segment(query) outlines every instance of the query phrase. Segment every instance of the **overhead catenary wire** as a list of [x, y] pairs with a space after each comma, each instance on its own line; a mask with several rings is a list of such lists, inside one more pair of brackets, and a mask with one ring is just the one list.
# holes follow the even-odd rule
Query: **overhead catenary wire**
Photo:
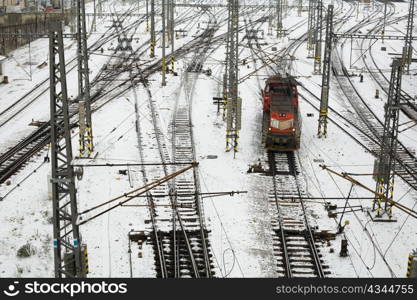
[[193, 168], [196, 164], [190, 166], [180, 170], [158, 180], [152, 182], [141, 187], [109, 200], [83, 211], [78, 214], [80, 216], [87, 213], [109, 204], [114, 202], [123, 198], [128, 198], [123, 200], [111, 207], [106, 209], [103, 211], [85, 220], [80, 220], [78, 225], [82, 225], [114, 209], [135, 198], [140, 195], [149, 191], [155, 187], [172, 179], [177, 176]]

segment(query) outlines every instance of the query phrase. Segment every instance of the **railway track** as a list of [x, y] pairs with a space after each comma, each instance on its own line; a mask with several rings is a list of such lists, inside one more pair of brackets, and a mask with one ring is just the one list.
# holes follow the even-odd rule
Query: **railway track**
[[[113, 65], [125, 66], [116, 71], [107, 68], [104, 65], [91, 84], [91, 90], [92, 112], [96, 111], [112, 100], [122, 95], [131, 88], [130, 78], [128, 77], [120, 81], [119, 77], [124, 74], [129, 74], [129, 69], [133, 67], [134, 56], [138, 56], [142, 55], [148, 50], [147, 48], [140, 52], [140, 50], [149, 45], [146, 41], [135, 51], [117, 62], [113, 63]], [[32, 133], [26, 138], [0, 156], [0, 184], [4, 183], [9, 178], [23, 167], [31, 157], [46, 146], [50, 142], [49, 122], [47, 122]], [[143, 74], [134, 74], [134, 79], [145, 79], [161, 69], [162, 61], [161, 59], [147, 66], [142, 70]], [[196, 36], [191, 42], [175, 51], [175, 55], [178, 59], [182, 57], [191, 50], [199, 46], [201, 36]], [[75, 103], [70, 105], [69, 109], [71, 121], [71, 128], [77, 127], [78, 119], [77, 113], [79, 104]], [[184, 19], [189, 20], [192, 16]], [[132, 27], [135, 31], [138, 28]], [[128, 67], [126, 67], [128, 61]]]
[[[50, 128], [49, 121], [41, 126], [13, 147], [12, 147], [0, 156], [0, 184], [4, 183], [11, 176], [26, 165], [27, 161], [35, 154], [41, 150], [49, 143], [50, 137]], [[47, 85], [49, 79], [42, 82], [23, 96], [1, 113], [6, 118], [0, 125], [0, 127], [4, 125], [10, 120], [15, 117], [21, 112], [26, 109], [45, 93], [50, 88]], [[99, 79], [107, 72], [103, 67], [92, 82], [93, 95], [101, 92], [105, 86], [98, 86]], [[109, 33], [111, 37], [117, 36], [117, 32], [115, 33], [109, 28], [102, 38], [89, 47], [90, 50], [96, 47], [101, 47], [108, 38], [105, 35]], [[73, 120], [76, 116], [78, 111], [78, 103], [72, 103], [69, 108], [70, 116]], [[67, 63], [71, 70], [76, 68], [76, 58]], [[127, 26], [124, 32], [132, 29], [137, 30], [137, 26]], [[72, 128], [76, 127], [76, 122], [73, 121], [71, 125]], [[136, 21], [139, 25], [145, 19]], [[124, 21], [127, 18], [125, 17], [120, 21]], [[10, 117], [8, 114], [12, 114]]]
[[[212, 26], [207, 28], [204, 40], [204, 46], [196, 50], [194, 55], [189, 65], [191, 68], [182, 75], [181, 85], [177, 95], [171, 127], [171, 140], [173, 163], [185, 163], [191, 161], [196, 161], [196, 157], [192, 126], [192, 101], [196, 83], [199, 75], [210, 52], [211, 42], [215, 33], [219, 29], [219, 25], [215, 22]], [[187, 220], [189, 221], [181, 226], [191, 233], [190, 243], [194, 245], [195, 250], [193, 254], [199, 271], [199, 277], [213, 277], [211, 254], [209, 248], [208, 232], [205, 225], [204, 211], [200, 194], [201, 191], [199, 178], [197, 169], [193, 169], [192, 173], [184, 173], [173, 180], [173, 189], [176, 194], [174, 201], [179, 206], [178, 211], [179, 219]], [[181, 242], [181, 235], [177, 235], [173, 240], [173, 244], [177, 244]], [[174, 164], [172, 172], [178, 171], [178, 168]], [[184, 205], [190, 208], [180, 208]]]
[[[190, 170], [166, 184], [159, 186], [147, 195], [150, 218], [147, 222], [150, 226], [148, 236], [154, 252], [156, 277], [165, 278], [181, 278], [185, 277], [202, 278], [208, 278], [214, 276], [211, 254], [209, 248], [208, 232], [204, 222], [204, 215], [201, 201], [198, 174], [196, 170]], [[199, 37], [199, 47], [194, 49], [194, 55], [189, 63], [190, 69], [182, 74], [181, 83], [177, 91], [172, 123], [170, 127], [171, 131], [171, 141], [168, 142], [161, 126], [159, 113], [155, 106], [155, 101], [147, 84], [142, 78], [140, 82], [144, 85], [148, 98], [147, 113], [151, 119], [151, 126], [146, 132], [153, 144], [142, 144], [142, 137], [145, 131], [141, 129], [141, 121], [137, 110], [137, 129], [141, 161], [152, 159], [164, 163], [173, 162], [177, 164], [187, 164], [196, 160], [195, 155], [192, 132], [191, 110], [192, 111], [191, 101], [199, 71], [199, 66], [203, 65], [209, 51], [213, 37], [219, 26], [215, 25], [211, 28], [207, 28]], [[148, 170], [141, 168], [144, 183], [176, 171], [181, 167], [173, 166], [171, 170], [164, 165]], [[167, 200], [172, 207], [163, 207], [158, 204], [166, 204]]]
[[[377, 71], [372, 70], [368, 62], [366, 56], [362, 56], [362, 60], [367, 70], [371, 76], [384, 93], [388, 96], [389, 86], [389, 79], [384, 73], [377, 62], [375, 61], [375, 57], [373, 53], [373, 48], [370, 40], [370, 43], [368, 47], [369, 57], [371, 60], [372, 64]], [[402, 105], [401, 110], [412, 120], [417, 120], [417, 108], [415, 103], [415, 99], [408, 93], [403, 89], [401, 89], [401, 99], [404, 104]], [[400, 21], [406, 21], [408, 16], [406, 14], [405, 16], [396, 18], [393, 20], [388, 20], [387, 25], [391, 25], [396, 24]], [[370, 29], [369, 33], [378, 33], [382, 30], [380, 26]], [[364, 44], [366, 40], [361, 40], [361, 49], [364, 49]], [[394, 10], [396, 10], [392, 3], [389, 3], [390, 7]]]
[[[49, 78], [46, 78], [39, 83], [34, 87], [22, 96], [0, 112], [0, 128], [6, 125], [10, 121], [17, 117], [20, 113], [27, 109], [49, 90]], [[115, 31], [113, 27], [109, 27], [101, 36], [98, 40], [93, 43], [88, 47], [88, 50], [91, 54], [95, 49], [99, 49], [109, 41], [119, 35], [119, 32]], [[66, 63], [67, 74], [76, 69], [77, 67], [77, 60], [75, 56]], [[123, 32], [129, 31], [139, 25], [144, 20], [137, 20], [125, 28], [124, 27]], [[123, 22], [130, 18], [130, 17], [127, 16], [120, 20]], [[130, 8], [129, 11], [133, 10], [135, 8]]]
[[[379, 155], [380, 147], [380, 143], [383, 133], [383, 123], [371, 109], [360, 94], [351, 80], [350, 76], [338, 52], [336, 50], [337, 59], [333, 60], [332, 66], [335, 79], [348, 102], [356, 113], [356, 118], [349, 114], [346, 118], [350, 118], [353, 125], [359, 129], [361, 133], [361, 137], [367, 145], [371, 152], [375, 156]], [[417, 191], [417, 177], [414, 170], [417, 166], [417, 158], [414, 153], [407, 148], [401, 141], [398, 141], [397, 149], [395, 157], [397, 162], [395, 172], [411, 187]], [[373, 29], [377, 28], [383, 20], [372, 20], [370, 16], [362, 22], [367, 24], [376, 23]], [[356, 32], [361, 28], [360, 24], [355, 26], [349, 31]], [[393, 16], [395, 11], [393, 8], [388, 15]], [[390, 22], [396, 22], [398, 19], [396, 19]]]
[[[268, 200], [270, 204], [272, 217], [272, 226], [273, 254], [276, 260], [277, 273], [279, 277], [317, 277], [322, 278], [330, 274], [328, 267], [324, 263], [317, 243], [319, 242], [311, 225], [305, 205], [301, 198], [307, 196], [306, 188], [303, 181], [298, 176], [298, 168], [295, 156], [296, 152], [267, 152], [267, 160], [269, 164], [269, 172], [272, 178], [271, 187], [268, 193]], [[258, 38], [256, 34], [257, 30], [252, 24], [252, 29], [247, 31], [248, 45], [251, 51], [253, 60], [256, 68], [256, 60], [260, 60], [263, 65], [268, 65], [268, 62], [272, 60], [271, 56], [260, 49]], [[301, 37], [293, 41], [287, 48], [280, 51], [280, 55], [287, 55], [291, 51], [304, 43], [308, 35], [304, 33]], [[291, 31], [295, 30], [299, 27], [295, 25]], [[269, 68], [275, 73], [275, 68]], [[282, 67], [278, 63], [275, 67]], [[254, 49], [253, 44], [258, 48]]]
[[[334, 123], [360, 145], [375, 156], [379, 154], [380, 145], [379, 142], [382, 135], [382, 123], [369, 108], [354, 86], [350, 79], [346, 69], [339, 60], [333, 60], [333, 72], [337, 81], [351, 106], [346, 105], [346, 112], [340, 112], [329, 106], [329, 110], [337, 117], [330, 118]], [[408, 150], [400, 141], [398, 154], [396, 158], [398, 163], [396, 170], [397, 174], [407, 183], [413, 188], [417, 190], [417, 183], [414, 169], [417, 167], [417, 159], [412, 151]], [[375, 12], [367, 17], [358, 24], [347, 30], [346, 32], [356, 31], [366, 24], [374, 22], [379, 22], [382, 20], [374, 19], [377, 13], [381, 12], [381, 8], [379, 6]], [[303, 35], [288, 46], [286, 50], [295, 53], [305, 40], [306, 35]], [[304, 86], [303, 84], [299, 83], [302, 88], [308, 92], [308, 94], [319, 102], [320, 98], [312, 91]], [[344, 127], [340, 126], [336, 119], [340, 119], [342, 124], [348, 124], [350, 131], [356, 130], [358, 136], [357, 137]], [[304, 94], [298, 93], [302, 98], [316, 109], [318, 110], [318, 106], [314, 105]], [[352, 106], [359, 117], [355, 117], [350, 111]], [[343, 17], [339, 28], [344, 25]], [[395, 23], [398, 18], [388, 23]], [[395, 11], [391, 11], [390, 15], [394, 15]]]
[[268, 152], [269, 170], [272, 176], [272, 187], [269, 192], [268, 197], [270, 203], [273, 210], [273, 252], [277, 262], [278, 277], [317, 277], [322, 278], [331, 273], [327, 269], [322, 259], [316, 237], [309, 220], [305, 205], [301, 198], [306, 196], [307, 193], [302, 181], [298, 177], [298, 167], [295, 156], [295, 152]]

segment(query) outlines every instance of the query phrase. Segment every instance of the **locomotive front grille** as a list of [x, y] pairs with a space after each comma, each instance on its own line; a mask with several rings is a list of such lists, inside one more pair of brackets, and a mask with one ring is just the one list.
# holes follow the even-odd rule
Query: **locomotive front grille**
[[291, 128], [293, 125], [293, 121], [291, 118], [290, 120], [280, 121], [279, 120], [279, 124], [278, 129], [281, 130], [285, 130]]

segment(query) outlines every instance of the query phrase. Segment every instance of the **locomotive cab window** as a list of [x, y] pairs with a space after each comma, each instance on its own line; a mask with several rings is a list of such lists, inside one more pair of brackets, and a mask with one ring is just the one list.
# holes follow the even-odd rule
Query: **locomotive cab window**
[[279, 86], [279, 85], [277, 86], [271, 86], [271, 89], [272, 93], [273, 93], [285, 96], [291, 96], [291, 91], [288, 87], [284, 86]]

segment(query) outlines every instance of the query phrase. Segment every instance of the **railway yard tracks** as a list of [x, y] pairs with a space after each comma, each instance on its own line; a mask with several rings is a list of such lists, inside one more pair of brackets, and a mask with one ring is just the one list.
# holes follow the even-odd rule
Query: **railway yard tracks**
[[[91, 88], [91, 94], [92, 108], [93, 112], [98, 110], [110, 101], [122, 95], [131, 88], [129, 76], [119, 79], [123, 74], [129, 74], [129, 69], [136, 64], [134, 57], [139, 55], [143, 55], [146, 50], [149, 43], [145, 42], [139, 48], [132, 52], [126, 57], [116, 57], [111, 59], [108, 64], [104, 65], [92, 81]], [[50, 142], [49, 122], [42, 125], [28, 136], [0, 156], [0, 184], [4, 182], [23, 167], [31, 157], [43, 149]], [[156, 72], [161, 69], [162, 61], [161, 59], [147, 66], [142, 69], [143, 74], [136, 73], [133, 78], [137, 79], [140, 78], [145, 79]], [[178, 59], [182, 57], [191, 50], [199, 46], [201, 36], [197, 36], [188, 44], [176, 50], [175, 55]], [[74, 102], [69, 109], [71, 120], [71, 128], [77, 127], [78, 119], [77, 113], [78, 109], [78, 104]], [[123, 31], [136, 30], [137, 26], [126, 26]], [[143, 18], [134, 23], [137, 25], [146, 20]], [[183, 19], [183, 21], [188, 21], [194, 17], [192, 16]], [[116, 69], [112, 68], [107, 68], [107, 66], [118, 66]], [[35, 89], [44, 87], [41, 85]], [[119, 23], [124, 20], [119, 19]], [[41, 93], [46, 92], [48, 88]], [[140, 52], [142, 48], [146, 48]], [[26, 106], [20, 110], [21, 112]]]
[[[216, 35], [223, 24], [217, 20], [217, 16], [206, 10], [197, 11], [190, 9], [179, 17], [178, 25], [185, 22], [196, 25], [203, 16], [209, 16], [210, 21], [200, 34], [196, 34], [191, 40], [171, 53], [177, 60], [182, 59], [188, 64], [181, 74], [180, 84], [173, 95], [175, 102], [167, 132], [163, 128], [155, 97], [152, 93], [148, 79], [162, 68], [162, 59], [143, 62], [139, 59], [148, 51], [149, 39], [133, 50], [116, 48], [108, 61], [99, 71], [92, 81], [91, 101], [93, 111], [97, 111], [107, 103], [132, 91], [135, 103], [137, 142], [141, 166], [129, 167], [129, 172], [135, 173], [134, 180], [146, 184], [176, 172], [186, 165], [194, 164], [194, 168], [146, 193], [146, 199], [149, 215], [146, 221], [145, 239], [152, 247], [155, 263], [155, 276], [162, 278], [209, 278], [217, 275], [209, 240], [210, 232], [206, 227], [193, 134], [192, 110], [193, 94], [207, 58], [224, 42], [225, 34]], [[268, 181], [267, 197], [272, 218], [272, 247], [277, 275], [281, 277], [328, 277], [331, 273], [321, 253], [321, 243], [325, 242], [303, 199], [309, 196], [305, 180], [300, 175], [301, 163], [297, 158], [297, 152], [268, 152], [264, 154], [269, 167], [265, 177]], [[329, 107], [333, 114], [329, 119], [337, 123], [339, 119], [350, 128], [351, 132], [342, 125], [337, 126], [374, 155], [378, 155], [384, 126], [355, 87], [337, 49], [332, 64], [333, 77], [347, 101], [344, 105], [345, 111], [337, 111]], [[267, 66], [269, 73], [290, 67], [292, 62], [276, 61], [276, 57], [294, 56], [298, 48], [307, 41], [307, 32], [291, 41], [287, 47], [275, 53], [262, 49], [258, 34], [267, 14], [253, 22], [248, 19], [240, 29], [247, 31], [241, 41], [249, 50], [254, 69], [258, 70]], [[36, 154], [50, 143], [50, 126], [47, 122], [0, 156], [0, 184], [5, 182], [22, 168]], [[396, 157], [396, 173], [413, 188], [417, 191], [416, 154], [399, 141]], [[0, 114], [0, 129], [48, 91], [45, 81], [40, 83], [15, 103]], [[115, 17], [112, 22], [118, 24], [113, 32], [111, 28], [89, 48], [96, 52], [109, 41], [118, 37], [131, 41], [145, 18], [140, 18], [127, 26], [119, 27], [128, 17]], [[378, 5], [374, 12], [346, 32], [353, 33], [366, 25], [376, 24], [372, 30], [376, 30], [382, 20], [374, 18], [381, 12], [382, 5]], [[78, 126], [78, 104], [75, 98], [69, 109], [72, 129]], [[349, 2], [348, 12], [337, 11], [339, 29], [345, 25], [344, 17], [354, 14], [355, 5]], [[320, 100], [313, 91], [300, 84], [309, 96], [300, 93], [300, 97], [317, 109], [310, 99]], [[387, 93], [386, 79], [379, 67], [379, 74], [370, 73], [381, 88]], [[138, 89], [142, 89], [147, 96], [146, 108], [139, 105]], [[291, 33], [305, 25], [305, 20], [293, 26], [287, 33]], [[145, 161], [157, 161], [162, 163], [157, 166], [145, 166]], [[411, 103], [411, 96], [403, 91], [403, 100]], [[70, 70], [76, 68], [73, 60], [67, 64]], [[142, 115], [149, 116], [149, 124], [143, 121]], [[395, 10], [390, 6], [389, 18], [395, 14]], [[409, 117], [415, 113], [415, 108], [410, 104], [411, 111]], [[388, 25], [400, 19], [387, 20]], [[366, 67], [370, 72], [370, 67], [363, 58]], [[377, 66], [375, 59], [371, 56], [372, 63]], [[354, 118], [350, 108], [355, 112]]]
[[[150, 225], [147, 233], [154, 252], [156, 269], [156, 276], [162, 278], [177, 277], [210, 277], [214, 276], [212, 257], [210, 251], [208, 233], [204, 220], [204, 214], [201, 200], [198, 173], [194, 168], [192, 172], [182, 174], [166, 184], [160, 186], [147, 195], [150, 219], [146, 222]], [[180, 167], [196, 160], [193, 139], [191, 115], [192, 109], [192, 99], [196, 82], [204, 62], [207, 58], [213, 37], [219, 27], [217, 23], [203, 31], [200, 42], [203, 47], [196, 49], [187, 69], [182, 75], [180, 86], [177, 90], [172, 122], [170, 126], [171, 134], [169, 143], [164, 135], [162, 127], [159, 121], [160, 117], [151, 92], [146, 83], [142, 81], [148, 96], [148, 107], [152, 122], [152, 139], [154, 143], [150, 145], [145, 145], [141, 142], [143, 133], [139, 116], [137, 116], [137, 129], [141, 160], [153, 158], [162, 162], [163, 166], [149, 170], [141, 168], [144, 183], [162, 176], [167, 176], [169, 171], [176, 172]], [[168, 201], [171, 204], [169, 208], [157, 206]], [[172, 170], [168, 170], [166, 163], [174, 162]]]
[[295, 154], [294, 152], [268, 152], [269, 171], [272, 177], [272, 188], [270, 189], [268, 198], [273, 210], [273, 230], [273, 243], [274, 255], [277, 261], [278, 273], [279, 277], [318, 277], [322, 278], [329, 274], [328, 267], [324, 263], [317, 244], [318, 240], [312, 227], [302, 197], [306, 196], [306, 189], [303, 182], [298, 176], [299, 172]]
[[[358, 91], [351, 79], [349, 74], [338, 52], [336, 52], [337, 57], [332, 64], [334, 74], [339, 87], [350, 105], [356, 113], [353, 118], [352, 114], [348, 114], [345, 119], [350, 119], [354, 126], [360, 130], [362, 138], [367, 145], [372, 154], [379, 155], [380, 145], [379, 141], [382, 139], [383, 131], [383, 124]], [[417, 165], [417, 158], [414, 153], [410, 150], [399, 140], [395, 157], [397, 162], [395, 172], [411, 187], [417, 191], [417, 177], [414, 171]], [[381, 20], [375, 20], [371, 22], [371, 17], [364, 22], [371, 23], [376, 22], [374, 29], [379, 27]], [[350, 31], [354, 32], [360, 29], [359, 24]], [[396, 10], [392, 9], [388, 16], [393, 16]], [[388, 24], [398, 22], [398, 18], [388, 22]]]

